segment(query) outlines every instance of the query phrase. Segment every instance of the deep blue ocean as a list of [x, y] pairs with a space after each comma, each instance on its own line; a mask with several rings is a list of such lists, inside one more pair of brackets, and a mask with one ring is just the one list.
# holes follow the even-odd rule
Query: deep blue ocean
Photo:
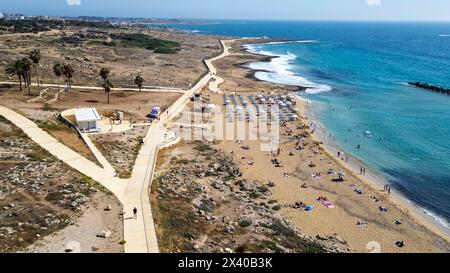
[[339, 22], [227, 21], [219, 21], [214, 24], [180, 25], [165, 25], [175, 28], [197, 33], [247, 37], [289, 38], [303, 40], [303, 42], [280, 43], [250, 46], [250, 51], [279, 56], [270, 63], [256, 63], [251, 66], [269, 71], [257, 73], [257, 77], [263, 80], [311, 87], [302, 96], [312, 101], [315, 115], [336, 140], [336, 145], [388, 179], [395, 189], [436, 218], [449, 228], [450, 214], [450, 96], [442, 95], [408, 86], [403, 83], [414, 81], [421, 81], [450, 88], [450, 23], [403, 23]]

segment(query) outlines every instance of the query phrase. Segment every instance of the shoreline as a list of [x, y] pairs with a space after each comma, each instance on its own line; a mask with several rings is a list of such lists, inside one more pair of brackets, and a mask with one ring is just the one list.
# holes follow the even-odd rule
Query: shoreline
[[[302, 115], [306, 117], [309, 124], [313, 123], [319, 126], [312, 136], [313, 139], [320, 142], [324, 152], [333, 160], [344, 169], [350, 172], [353, 176], [358, 177], [359, 180], [375, 190], [378, 190], [387, 184], [391, 184], [385, 178], [381, 177], [381, 174], [377, 174], [372, 168], [368, 168], [364, 163], [353, 157], [349, 153], [348, 162], [337, 157], [336, 155], [338, 151], [346, 151], [340, 148], [337, 143], [333, 144], [325, 140], [327, 129], [319, 122], [317, 120], [312, 112], [312, 105], [310, 101], [303, 98], [297, 94], [294, 94], [297, 100], [297, 102], [301, 104]], [[396, 206], [410, 215], [417, 222], [446, 240], [450, 242], [450, 230], [448, 229], [430, 215], [423, 211], [424, 209], [420, 207], [399, 192], [393, 191], [389, 197], [389, 200]], [[358, 170], [362, 167], [367, 169], [368, 171], [365, 175], [361, 175]]]
[[[269, 70], [252, 67], [252, 64], [265, 63], [272, 64], [273, 67], [280, 66], [280, 64], [273, 64], [277, 58], [286, 63], [281, 63], [281, 66], [290, 65], [292, 60], [299, 58], [295, 54], [291, 54], [288, 50], [286, 54], [281, 54], [263, 51], [257, 51], [252, 46], [265, 45], [299, 43], [318, 43], [314, 40], [301, 40], [279, 41], [266, 41], [259, 41], [251, 43], [243, 43], [239, 46], [247, 53], [262, 57], [261, 61], [239, 64], [243, 67], [248, 69], [252, 72], [250, 76], [257, 81], [267, 82], [275, 84], [293, 87], [297, 88], [299, 92], [314, 94], [331, 91], [333, 88], [325, 84], [322, 84], [311, 81], [304, 77], [295, 73], [284, 67], [282, 75], [277, 75], [281, 73], [277, 69], [273, 70]], [[272, 74], [279, 76], [286, 76], [283, 74], [288, 74], [291, 78], [295, 78], [293, 83], [287, 83], [283, 80], [277, 81], [267, 78]], [[257, 77], [258, 72], [266, 73], [268, 77]]]
[[[250, 74], [246, 76], [248, 78], [257, 81], [262, 82], [269, 82], [258, 78], [256, 75], [258, 72], [271, 73], [271, 71], [262, 69], [254, 69], [250, 67], [250, 64], [255, 62], [249, 61], [251, 62], [246, 62], [238, 64], [236, 64], [236, 66], [242, 68], [250, 70], [251, 72]], [[250, 52], [249, 53], [264, 57], [261, 61], [257, 61], [260, 62], [264, 62], [269, 63], [274, 59], [280, 58], [280, 56], [271, 56]], [[298, 85], [294, 85], [282, 84], [296, 90], [292, 92], [302, 92], [308, 89], [309, 88]]]
[[[341, 149], [337, 143], [333, 144], [326, 140], [326, 128], [315, 118], [311, 108], [311, 101], [303, 98], [297, 93], [293, 94], [298, 102], [300, 102], [302, 114], [311, 122], [320, 126], [320, 130], [324, 134], [316, 133], [312, 134], [313, 139], [322, 143], [325, 153], [338, 164], [358, 178], [367, 185], [376, 190], [387, 184], [392, 184], [371, 168], [369, 168], [362, 162], [343, 149]], [[389, 199], [400, 209], [405, 211], [420, 224], [424, 226], [446, 240], [450, 242], [450, 229], [446, 228], [440, 221], [433, 216], [434, 212], [425, 209], [416, 204], [401, 193], [397, 192], [392, 192]], [[267, 55], [259, 53], [253, 52], [248, 48], [248, 45], [262, 45], [280, 43], [300, 42], [304, 40], [297, 40], [295, 41], [267, 41], [247, 43], [242, 43], [241, 47], [245, 52], [259, 56], [264, 57], [262, 60], [256, 61], [269, 63], [274, 59], [280, 56]], [[271, 72], [251, 68], [249, 64], [253, 62], [247, 62], [239, 65], [245, 65], [245, 68], [252, 71], [250, 77], [258, 81], [272, 83], [272, 82], [262, 80], [256, 77], [256, 73], [260, 71], [267, 72]], [[338, 151], [344, 152], [349, 155], [347, 163], [345, 160], [338, 159], [336, 155]], [[286, 86], [299, 88], [297, 92], [302, 92], [308, 87], [294, 85], [286, 85]], [[358, 170], [362, 167], [368, 170], [365, 176], [360, 175]]]

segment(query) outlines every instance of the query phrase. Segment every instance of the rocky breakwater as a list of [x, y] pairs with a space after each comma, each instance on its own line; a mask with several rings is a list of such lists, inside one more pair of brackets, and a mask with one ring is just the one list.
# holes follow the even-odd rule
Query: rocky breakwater
[[430, 84], [421, 82], [410, 82], [407, 84], [418, 88], [419, 88], [431, 91], [448, 95], [450, 95], [450, 88], [446, 88]]

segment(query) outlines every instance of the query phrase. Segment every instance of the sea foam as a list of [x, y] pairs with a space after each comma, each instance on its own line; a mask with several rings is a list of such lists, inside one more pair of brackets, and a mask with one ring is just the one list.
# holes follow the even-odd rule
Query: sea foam
[[450, 225], [448, 221], [444, 218], [429, 210], [422, 208], [424, 207], [417, 206], [419, 209], [423, 211], [423, 213], [424, 213], [436, 221], [441, 225], [447, 229], [450, 229]]
[[[317, 84], [305, 78], [298, 75], [291, 71], [293, 63], [298, 57], [294, 54], [287, 52], [284, 54], [278, 54], [260, 49], [261, 45], [249, 44], [244, 47], [250, 52], [274, 58], [269, 62], [253, 62], [248, 65], [249, 69], [257, 70], [255, 77], [260, 80], [279, 84], [301, 86], [306, 88], [305, 92], [309, 94], [317, 94], [323, 92], [331, 91], [332, 89], [330, 86], [322, 84]], [[300, 43], [313, 43], [317, 41], [296, 41]], [[278, 43], [293, 43], [291, 42], [275, 42], [271, 43], [263, 44], [264, 45]]]

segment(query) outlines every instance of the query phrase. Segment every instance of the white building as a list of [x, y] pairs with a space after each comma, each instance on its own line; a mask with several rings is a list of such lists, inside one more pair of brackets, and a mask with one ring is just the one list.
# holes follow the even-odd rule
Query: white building
[[93, 132], [97, 132], [101, 131], [101, 126], [100, 128], [99, 122], [102, 119], [95, 108], [78, 108], [80, 109], [75, 109], [75, 118], [78, 129], [82, 131]]
[[0, 12], [0, 19], [4, 19], [5, 18], [5, 14], [2, 12]]

